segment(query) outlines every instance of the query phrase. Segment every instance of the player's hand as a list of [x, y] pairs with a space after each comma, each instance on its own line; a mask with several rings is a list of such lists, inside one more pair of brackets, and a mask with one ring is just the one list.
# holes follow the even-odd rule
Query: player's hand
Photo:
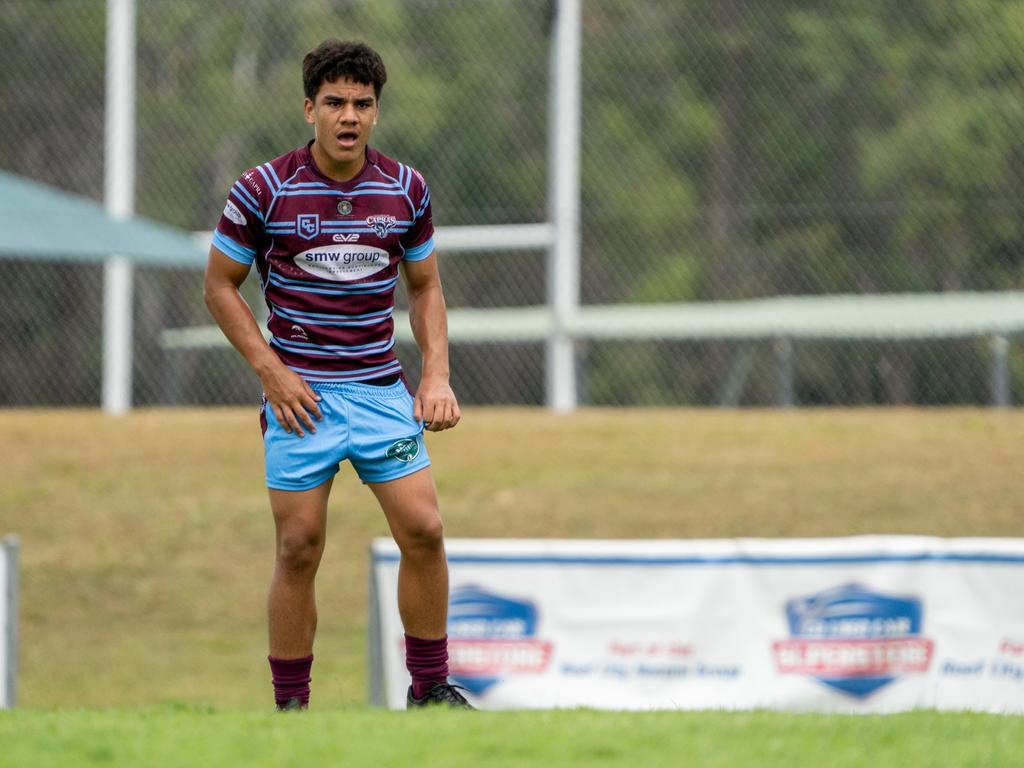
[[260, 374], [264, 395], [279, 423], [289, 433], [294, 433], [301, 437], [305, 435], [303, 424], [311, 432], [316, 432], [315, 420], [322, 420], [322, 413], [317, 403], [321, 399], [299, 375], [279, 362]]
[[455, 426], [460, 419], [461, 413], [454, 393], [449, 384], [447, 377], [423, 377], [414, 399], [414, 418], [418, 421], [422, 421], [426, 430], [431, 431], [441, 431]]

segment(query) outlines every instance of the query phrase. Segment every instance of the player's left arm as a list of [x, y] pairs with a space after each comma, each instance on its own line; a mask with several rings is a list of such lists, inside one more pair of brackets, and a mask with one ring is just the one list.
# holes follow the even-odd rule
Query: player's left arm
[[453, 427], [458, 423], [461, 413], [449, 380], [449, 368], [447, 314], [435, 253], [431, 253], [428, 257], [420, 260], [402, 262], [402, 271], [408, 292], [410, 322], [414, 336], [423, 358], [423, 372], [414, 400], [414, 417], [425, 422], [425, 428], [431, 431], [439, 431]]

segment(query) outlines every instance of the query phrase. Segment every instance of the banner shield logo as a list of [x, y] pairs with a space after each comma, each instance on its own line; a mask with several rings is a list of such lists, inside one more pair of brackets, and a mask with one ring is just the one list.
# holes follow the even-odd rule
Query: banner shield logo
[[927, 672], [931, 662], [934, 642], [921, 636], [923, 611], [921, 600], [914, 597], [888, 595], [851, 583], [817, 593], [791, 599], [786, 604], [786, 616], [791, 636], [789, 640], [773, 643], [773, 653], [776, 667], [780, 674], [799, 674], [808, 675], [845, 694], [864, 699], [904, 674], [921, 674]]

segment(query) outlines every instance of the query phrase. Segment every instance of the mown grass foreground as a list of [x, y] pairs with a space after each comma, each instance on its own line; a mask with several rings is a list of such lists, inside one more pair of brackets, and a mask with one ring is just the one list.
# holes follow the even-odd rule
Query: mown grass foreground
[[1024, 765], [1021, 749], [1024, 721], [991, 715], [920, 712], [886, 716], [836, 716], [769, 713], [674, 712], [628, 713], [581, 711], [474, 713], [438, 711], [405, 713], [351, 709], [302, 713], [262, 714], [166, 708], [140, 711], [91, 710], [0, 712], [0, 766], [30, 766], [36, 768], [244, 766], [248, 768], [285, 768], [305, 766], [420, 766], [424, 768], [534, 766], [571, 768], [689, 766], [705, 768], [790, 768], [795, 765], [869, 768], [999, 768]]
[[[88, 410], [0, 410], [0, 533], [17, 532], [22, 539], [20, 704], [28, 708], [194, 706], [259, 712], [271, 703], [265, 634], [265, 596], [273, 559], [273, 528], [263, 483], [260, 435], [256, 409], [141, 410], [119, 419]], [[681, 538], [838, 536], [876, 532], [950, 536], [1023, 536], [1024, 509], [1020, 467], [1024, 412], [1017, 410], [806, 410], [774, 411], [586, 410], [562, 418], [538, 409], [467, 409], [457, 429], [427, 436], [447, 532], [450, 537]], [[317, 586], [320, 610], [312, 699], [316, 708], [356, 707], [365, 703], [367, 549], [372, 537], [387, 535], [387, 527], [371, 495], [345, 466], [335, 483], [329, 514], [327, 545]]]

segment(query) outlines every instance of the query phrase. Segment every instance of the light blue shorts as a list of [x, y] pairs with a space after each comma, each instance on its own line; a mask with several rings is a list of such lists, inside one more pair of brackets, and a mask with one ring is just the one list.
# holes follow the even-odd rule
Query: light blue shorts
[[311, 489], [324, 483], [336, 474], [342, 461], [349, 459], [363, 483], [387, 482], [413, 473], [430, 465], [423, 437], [423, 425], [413, 418], [413, 400], [403, 380], [390, 385], [378, 386], [361, 383], [309, 384], [321, 398], [319, 405], [324, 420], [316, 422], [317, 431], [313, 434], [303, 424], [304, 438], [284, 430], [270, 407], [264, 403], [261, 419], [264, 435], [266, 484], [271, 489], [298, 491]]

